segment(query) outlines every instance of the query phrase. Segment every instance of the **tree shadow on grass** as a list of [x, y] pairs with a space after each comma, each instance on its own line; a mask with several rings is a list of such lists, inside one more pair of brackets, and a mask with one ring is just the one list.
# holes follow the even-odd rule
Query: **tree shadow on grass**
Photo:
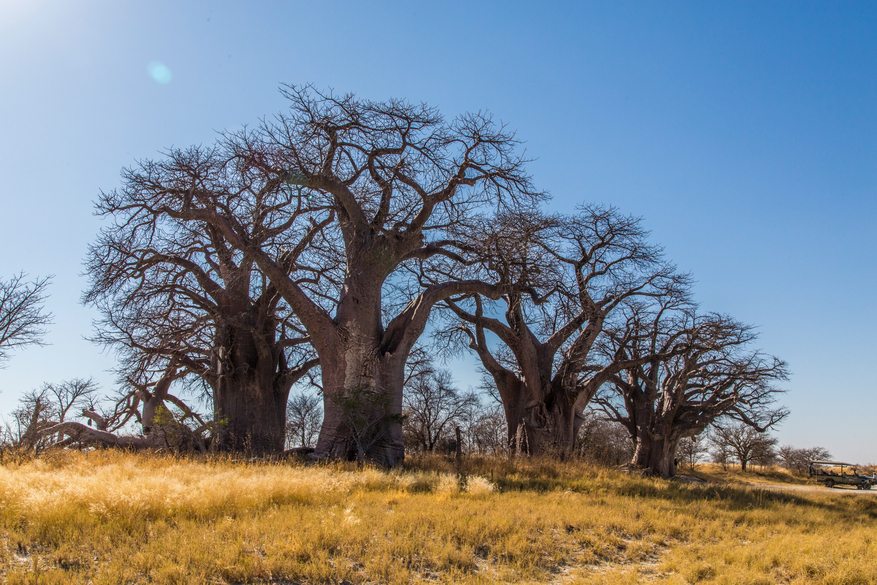
[[866, 517], [877, 520], [877, 498], [857, 498], [853, 501], [818, 498], [823, 494], [817, 494], [815, 498], [787, 492], [756, 488], [736, 486], [681, 484], [667, 480], [647, 479], [624, 482], [620, 485], [616, 482], [584, 479], [579, 480], [556, 477], [517, 477], [501, 477], [492, 479], [500, 492], [544, 492], [568, 490], [576, 493], [662, 500], [666, 502], [683, 505], [705, 502], [719, 503], [727, 510], [748, 510], [779, 505], [792, 505], [807, 508], [828, 510], [841, 515], [837, 520]]

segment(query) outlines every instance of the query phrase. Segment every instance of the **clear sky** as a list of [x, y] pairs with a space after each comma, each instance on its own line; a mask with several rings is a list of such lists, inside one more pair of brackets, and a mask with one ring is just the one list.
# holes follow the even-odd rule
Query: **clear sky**
[[9, 413], [21, 393], [48, 381], [94, 375], [109, 389], [112, 358], [84, 340], [95, 314], [77, 302], [86, 283], [81, 262], [101, 223], [91, 215], [96, 193], [119, 185], [119, 169], [168, 147], [213, 142], [217, 131], [254, 123], [285, 108], [278, 83], [309, 83], [374, 99], [400, 97], [437, 106], [448, 117], [470, 110], [489, 110], [525, 140], [536, 185], [553, 193], [552, 210], [567, 210], [582, 202], [602, 202], [641, 216], [674, 261], [697, 278], [696, 295], [703, 309], [725, 312], [760, 327], [762, 348], [788, 361], [793, 374], [784, 400], [793, 413], [778, 431], [781, 442], [801, 447], [821, 445], [843, 460], [877, 463], [877, 319], [874, 312], [877, 256], [877, 2], [428, 2], [129, 2], [0, 0], [0, 273], [5, 279], [22, 269], [33, 276], [55, 274], [48, 307], [56, 316], [45, 347], [18, 350], [0, 373], [0, 413]]

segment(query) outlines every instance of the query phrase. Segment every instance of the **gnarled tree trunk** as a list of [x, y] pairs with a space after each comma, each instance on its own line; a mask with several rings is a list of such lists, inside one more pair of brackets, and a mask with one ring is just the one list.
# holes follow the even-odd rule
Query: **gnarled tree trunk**
[[318, 457], [337, 457], [362, 462], [366, 460], [382, 466], [395, 467], [405, 458], [402, 434], [402, 393], [405, 364], [410, 347], [396, 342], [387, 343], [387, 334], [381, 322], [381, 288], [388, 269], [379, 262], [369, 262], [360, 258], [350, 262], [363, 268], [349, 277], [347, 290], [339, 303], [335, 319], [336, 329], [323, 336], [315, 335], [314, 344], [321, 359], [324, 396], [324, 419], [315, 452]]
[[648, 456], [643, 466], [647, 472], [651, 475], [659, 476], [663, 478], [670, 478], [676, 475], [676, 454], [679, 440], [676, 438], [662, 438], [658, 439], [652, 439], [649, 444], [649, 450], [646, 452]]
[[276, 342], [276, 323], [272, 320], [252, 319], [251, 328], [239, 326], [218, 327], [215, 341], [216, 353], [213, 363], [215, 374], [213, 378], [216, 446], [219, 450], [240, 451], [259, 456], [280, 453], [284, 450], [286, 429], [286, 408], [291, 385], [315, 363], [311, 362], [292, 372], [288, 367], [282, 350]]
[[515, 408], [505, 408], [509, 435], [509, 445], [513, 450], [535, 456], [550, 455], [563, 459], [574, 451], [577, 429], [577, 411], [574, 398], [567, 393], [554, 390], [550, 391], [540, 400], [531, 400], [524, 383], [518, 383], [519, 395], [515, 402]]
[[243, 376], [233, 376], [221, 381], [215, 392], [214, 401], [217, 431], [215, 438], [219, 450], [240, 451], [258, 455], [264, 455], [282, 452], [284, 448], [286, 419], [286, 405], [290, 388], [278, 388], [271, 384], [261, 384], [258, 380], [248, 379]]
[[400, 464], [404, 457], [404, 445], [402, 435], [402, 387], [404, 383], [405, 357], [392, 354], [374, 356], [352, 349], [343, 354], [343, 366], [336, 369], [323, 368], [324, 398], [324, 419], [316, 449], [317, 456], [337, 457], [362, 462], [366, 460], [385, 467], [394, 467]]

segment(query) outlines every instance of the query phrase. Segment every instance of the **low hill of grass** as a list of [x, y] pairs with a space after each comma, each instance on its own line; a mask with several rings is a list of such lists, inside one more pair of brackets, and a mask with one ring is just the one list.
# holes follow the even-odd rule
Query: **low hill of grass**
[[32, 461], [0, 467], [0, 581], [12, 584], [351, 583], [864, 583], [877, 583], [877, 501], [870, 492], [851, 497], [825, 490], [786, 492], [755, 489], [737, 483], [695, 484], [646, 478], [576, 462], [466, 458], [459, 469], [445, 458], [409, 458], [404, 469], [388, 472], [339, 464], [241, 463], [219, 458], [183, 458], [102, 451], [90, 453], [54, 452]]

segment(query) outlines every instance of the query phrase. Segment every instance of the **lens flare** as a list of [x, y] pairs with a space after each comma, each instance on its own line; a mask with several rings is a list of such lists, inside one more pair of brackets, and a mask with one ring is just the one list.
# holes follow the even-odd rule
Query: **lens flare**
[[172, 79], [172, 72], [167, 66], [160, 62], [155, 61], [148, 63], [147, 70], [150, 76], [157, 82], [161, 84], [168, 84]]

